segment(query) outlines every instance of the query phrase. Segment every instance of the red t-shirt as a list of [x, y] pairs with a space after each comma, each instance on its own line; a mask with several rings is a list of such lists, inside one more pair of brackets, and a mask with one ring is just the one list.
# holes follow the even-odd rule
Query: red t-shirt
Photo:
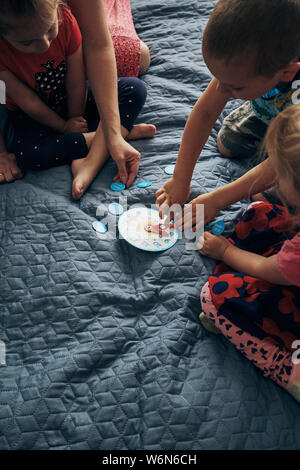
[[[81, 43], [81, 34], [76, 20], [69, 9], [63, 6], [59, 8], [59, 29], [57, 37], [52, 41], [48, 50], [42, 54], [26, 53], [19, 51], [4, 39], [0, 39], [0, 71], [8, 70], [14, 74], [17, 78], [34, 90], [46, 104], [54, 110], [58, 110], [62, 108], [66, 98], [65, 80], [67, 67], [67, 57], [71, 55], [77, 50]], [[18, 107], [8, 95], [6, 98], [6, 106], [11, 110], [15, 110], [19, 109]]]

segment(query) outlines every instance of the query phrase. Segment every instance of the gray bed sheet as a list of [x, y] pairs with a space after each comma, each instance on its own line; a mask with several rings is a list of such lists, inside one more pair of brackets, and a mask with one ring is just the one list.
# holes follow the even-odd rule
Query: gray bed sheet
[[[119, 199], [108, 187], [117, 169], [110, 160], [79, 203], [71, 199], [71, 169], [66, 166], [42, 172], [28, 172], [23, 180], [0, 186], [1, 277], [0, 282], [0, 345], [6, 347], [5, 364], [0, 364], [0, 449], [179, 449], [300, 449], [300, 407], [289, 394], [267, 379], [224, 338], [207, 333], [198, 321], [200, 310], [199, 294], [214, 266], [213, 261], [185, 248], [185, 240], [181, 240], [170, 250], [156, 254], [139, 251], [122, 240], [99, 239], [92, 228], [98, 206]], [[138, 178], [152, 181], [152, 187], [141, 190], [135, 184], [123, 193], [130, 205], [139, 202], [149, 206], [155, 202], [155, 192], [168, 178], [163, 169], [167, 165], [175, 162], [185, 122], [195, 102], [208, 84], [211, 77], [200, 54], [202, 33], [215, 2], [200, 0], [132, 0], [133, 15], [139, 36], [151, 47], [152, 65], [143, 78], [148, 87], [148, 99], [138, 122], [154, 123], [159, 128], [155, 138], [133, 143], [143, 153]], [[191, 198], [234, 180], [250, 167], [250, 161], [236, 162], [221, 158], [217, 151], [216, 136], [224, 115], [239, 103], [233, 101], [228, 105], [215, 126], [195, 169], [193, 178]], [[227, 221], [233, 220], [245, 202], [227, 208], [221, 215]]]

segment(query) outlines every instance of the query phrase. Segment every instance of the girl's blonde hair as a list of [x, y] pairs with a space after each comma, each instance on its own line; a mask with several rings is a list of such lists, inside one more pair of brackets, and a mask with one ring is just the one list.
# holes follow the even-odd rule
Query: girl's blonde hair
[[65, 5], [64, 1], [56, 0], [0, 0], [0, 35], [7, 34], [14, 26], [11, 20], [14, 19], [19, 20], [29, 18], [36, 16], [47, 24], [53, 20], [53, 15], [60, 5]]
[[[273, 120], [269, 126], [264, 140], [263, 149], [268, 155], [273, 168], [278, 178], [282, 177], [289, 181], [292, 190], [296, 191], [300, 198], [300, 104], [295, 104], [290, 106], [283, 111], [279, 113], [277, 117]], [[283, 194], [280, 194], [280, 198], [286, 206]], [[299, 208], [297, 208], [296, 215], [299, 216]]]
[[290, 106], [280, 113], [270, 124], [265, 137], [265, 148], [273, 166], [278, 176], [282, 176], [289, 180], [296, 191], [300, 192], [300, 104], [296, 104]]

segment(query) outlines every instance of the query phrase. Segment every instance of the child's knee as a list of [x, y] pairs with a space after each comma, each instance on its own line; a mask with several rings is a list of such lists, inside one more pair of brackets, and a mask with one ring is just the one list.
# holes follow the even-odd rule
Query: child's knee
[[148, 47], [142, 40], [140, 43], [140, 56], [139, 71], [139, 75], [145, 74], [150, 65], [151, 58], [150, 57], [150, 52]]
[[130, 97], [133, 102], [138, 109], [141, 110], [145, 103], [147, 95], [147, 91], [145, 83], [141, 80], [137, 78], [133, 77], [131, 77], [127, 79], [128, 83], [127, 84], [129, 88]]
[[218, 149], [222, 156], [223, 156], [227, 158], [232, 158], [232, 156], [230, 152], [224, 147], [218, 134], [217, 141]]

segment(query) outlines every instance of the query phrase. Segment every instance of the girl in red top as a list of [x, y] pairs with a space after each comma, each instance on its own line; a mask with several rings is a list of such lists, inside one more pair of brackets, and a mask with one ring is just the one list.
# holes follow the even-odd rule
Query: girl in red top
[[[203, 324], [210, 331], [222, 333], [250, 360], [267, 376], [286, 389], [300, 402], [300, 236], [299, 227], [300, 193], [300, 104], [289, 107], [278, 115], [269, 126], [265, 141], [266, 152], [276, 176], [279, 190], [279, 196], [285, 206], [263, 202], [252, 203], [244, 213], [235, 228], [234, 235], [229, 239], [206, 232], [199, 242], [200, 253], [221, 261], [202, 289], [201, 297], [203, 313], [199, 316]], [[288, 210], [294, 214], [288, 214]]]
[[[18, 174], [9, 174], [13, 166], [7, 166], [0, 175], [0, 182], [9, 181], [22, 176], [22, 169], [43, 169], [72, 162], [72, 170], [75, 177], [72, 190], [73, 197], [77, 199], [82, 195], [76, 181], [82, 171], [96, 173], [109, 157], [104, 137], [98, 152], [97, 162], [86, 159], [78, 161], [88, 154], [99, 122], [99, 117], [95, 103], [90, 94], [87, 102], [86, 81], [82, 55], [81, 36], [76, 20], [69, 9], [57, 0], [10, 0], [2, 2], [0, 16], [0, 80], [4, 80], [6, 87], [6, 110], [2, 108], [0, 146], [0, 156], [9, 159], [16, 159], [20, 170], [15, 170]], [[136, 78], [122, 78], [118, 81], [119, 103], [122, 136], [128, 137], [134, 122], [146, 99], [146, 91], [144, 83]], [[92, 170], [88, 165], [97, 165]]]

